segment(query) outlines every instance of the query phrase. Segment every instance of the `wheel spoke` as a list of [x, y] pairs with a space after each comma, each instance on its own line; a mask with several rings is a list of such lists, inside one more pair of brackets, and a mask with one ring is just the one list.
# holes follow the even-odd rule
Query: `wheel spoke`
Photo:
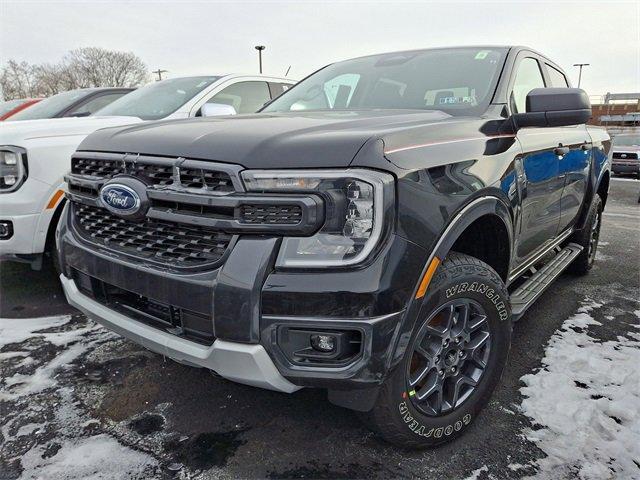
[[410, 386], [413, 387], [419, 383], [428, 375], [429, 371], [433, 368], [431, 364], [427, 364], [424, 368], [418, 370], [417, 374], [413, 373], [409, 381]]
[[441, 378], [436, 375], [430, 385], [424, 387], [417, 392], [416, 396], [419, 401], [422, 401], [427, 399], [437, 391], [442, 389], [442, 385]]
[[472, 387], [477, 386], [477, 382], [474, 380], [462, 374], [454, 379], [454, 385], [451, 405], [455, 408], [457, 404], [460, 397], [460, 393], [464, 385], [468, 385]]
[[473, 333], [476, 330], [483, 324], [485, 323], [487, 319], [486, 315], [482, 315], [478, 314], [473, 316], [468, 323], [466, 331], [469, 333]]
[[465, 303], [457, 308], [456, 325], [458, 328], [463, 330], [467, 327], [470, 317], [470, 309], [469, 305]]

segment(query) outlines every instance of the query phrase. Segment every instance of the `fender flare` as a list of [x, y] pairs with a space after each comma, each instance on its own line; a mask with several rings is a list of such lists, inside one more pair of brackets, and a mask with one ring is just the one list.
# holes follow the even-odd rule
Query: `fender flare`
[[[509, 238], [509, 265], [511, 259], [514, 242], [514, 231], [512, 215], [508, 206], [498, 196], [483, 196], [474, 199], [461, 208], [452, 218], [444, 230], [428, 258], [420, 276], [422, 280], [434, 258], [443, 260], [451, 249], [455, 242], [469, 225], [482, 216], [489, 215], [497, 216], [504, 222]], [[420, 282], [417, 283], [404, 317], [399, 326], [394, 340], [386, 371], [388, 375], [401, 361], [408, 346], [410, 338], [422, 304], [426, 297], [416, 298]]]

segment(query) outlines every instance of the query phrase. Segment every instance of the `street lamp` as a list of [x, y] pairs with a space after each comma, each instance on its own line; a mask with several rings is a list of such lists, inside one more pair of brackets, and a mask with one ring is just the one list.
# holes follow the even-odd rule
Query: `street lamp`
[[258, 51], [259, 57], [259, 72], [261, 75], [263, 70], [262, 67], [262, 51], [267, 47], [260, 45], [253, 47]]
[[578, 63], [572, 65], [575, 66], [579, 67], [579, 71], [578, 88], [580, 88], [581, 82], [582, 71], [583, 67], [591, 65], [587, 63]]
[[158, 77], [157, 81], [161, 81], [162, 79], [162, 73], [166, 73], [169, 71], [167, 70], [159, 69], [151, 72], [158, 75]]

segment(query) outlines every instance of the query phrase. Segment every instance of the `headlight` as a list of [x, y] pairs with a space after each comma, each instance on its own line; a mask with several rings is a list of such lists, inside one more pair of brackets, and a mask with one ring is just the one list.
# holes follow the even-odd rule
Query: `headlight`
[[0, 193], [5, 193], [12, 192], [18, 189], [27, 177], [28, 172], [26, 151], [20, 147], [8, 146], [0, 146]]
[[251, 192], [276, 193], [294, 193], [313, 192], [323, 197], [325, 208], [325, 222], [322, 228], [312, 237], [284, 237], [275, 265], [282, 267], [316, 267], [353, 265], [362, 261], [370, 254], [380, 239], [384, 230], [385, 210], [393, 198], [393, 176], [365, 169], [337, 170], [302, 170], [262, 171], [250, 170], [241, 173], [247, 190]]

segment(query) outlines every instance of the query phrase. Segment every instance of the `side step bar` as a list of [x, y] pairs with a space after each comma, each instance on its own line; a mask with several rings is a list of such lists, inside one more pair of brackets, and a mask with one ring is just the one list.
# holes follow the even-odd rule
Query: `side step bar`
[[510, 296], [512, 308], [512, 320], [516, 321], [520, 319], [526, 311], [583, 250], [583, 247], [574, 243], [570, 243], [558, 252], [555, 257], [534, 273], [526, 282], [513, 292]]

